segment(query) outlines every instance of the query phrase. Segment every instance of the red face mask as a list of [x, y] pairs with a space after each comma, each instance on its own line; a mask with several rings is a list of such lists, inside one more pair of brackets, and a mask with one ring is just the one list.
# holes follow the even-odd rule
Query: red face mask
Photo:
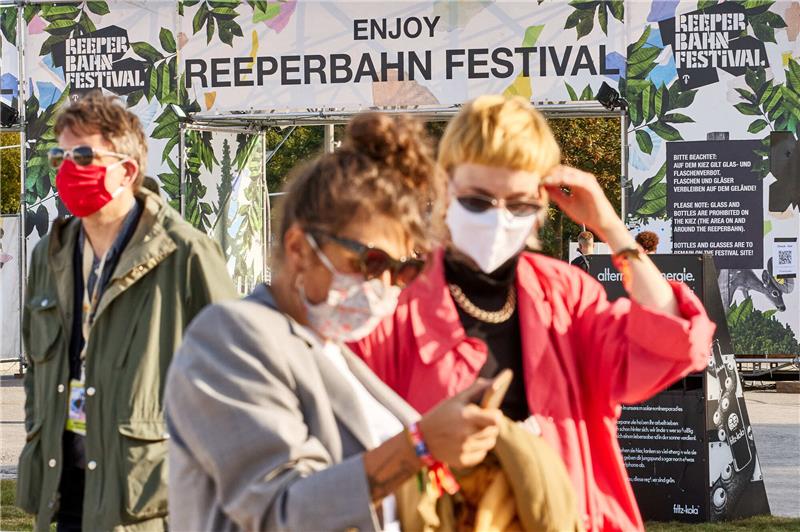
[[119, 162], [109, 166], [93, 165], [79, 166], [69, 159], [65, 159], [60, 166], [56, 175], [56, 188], [61, 199], [69, 211], [76, 217], [87, 217], [98, 211], [107, 204], [123, 190], [122, 185], [112, 193], [108, 192], [105, 185], [107, 170], [123, 162]]

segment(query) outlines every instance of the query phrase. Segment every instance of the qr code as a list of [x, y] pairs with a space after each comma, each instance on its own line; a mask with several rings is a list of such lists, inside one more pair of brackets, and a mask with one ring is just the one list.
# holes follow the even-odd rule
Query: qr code
[[787, 265], [791, 264], [792, 260], [792, 252], [789, 250], [778, 250], [778, 265]]

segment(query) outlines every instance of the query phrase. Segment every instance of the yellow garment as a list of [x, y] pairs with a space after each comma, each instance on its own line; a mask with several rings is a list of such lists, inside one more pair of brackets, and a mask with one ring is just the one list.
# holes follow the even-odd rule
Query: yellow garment
[[565, 532], [580, 532], [582, 528], [575, 495], [564, 465], [559, 455], [538, 436], [511, 420], [504, 417], [495, 449], [482, 464], [468, 471], [454, 472], [463, 489], [454, 496], [444, 496], [438, 500], [419, 490], [416, 479], [407, 483], [397, 492], [398, 514], [403, 530], [428, 532], [463, 531], [473, 529], [477, 521], [482, 522], [479, 531], [512, 530]]

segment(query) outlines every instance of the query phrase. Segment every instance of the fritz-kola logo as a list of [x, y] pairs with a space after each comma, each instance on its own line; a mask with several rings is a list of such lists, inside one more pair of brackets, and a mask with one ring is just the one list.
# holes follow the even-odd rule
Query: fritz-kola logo
[[699, 515], [699, 507], [694, 505], [687, 505], [673, 504], [673, 514], [680, 515]]
[[744, 75], [745, 70], [769, 66], [763, 42], [747, 34], [748, 21], [744, 5], [733, 2], [725, 2], [708, 8], [678, 15], [658, 23], [664, 44], [672, 48], [679, 80], [684, 90], [692, 89], [715, 83], [719, 80], [718, 67], [735, 76]]
[[73, 94], [85, 93], [102, 87], [121, 96], [145, 88], [144, 74], [147, 63], [129, 58], [122, 59], [129, 52], [130, 44], [127, 31], [117, 26], [110, 26], [96, 31], [68, 38], [64, 41], [53, 46], [53, 66], [64, 68], [65, 81], [70, 85]]

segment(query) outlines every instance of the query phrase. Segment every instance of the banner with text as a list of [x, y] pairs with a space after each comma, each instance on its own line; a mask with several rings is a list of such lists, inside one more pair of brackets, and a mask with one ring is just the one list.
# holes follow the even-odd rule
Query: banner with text
[[800, 354], [800, 291], [796, 287], [797, 264], [790, 244], [800, 238], [800, 54], [800, 3], [788, 0], [756, 2], [683, 0], [672, 2], [627, 2], [625, 24], [628, 29], [627, 68], [619, 87], [629, 103], [629, 151], [626, 212], [626, 222], [631, 232], [653, 231], [660, 237], [659, 253], [690, 254], [712, 252], [719, 272], [718, 282], [736, 354]]
[[323, 108], [361, 109], [376, 106], [451, 106], [485, 93], [518, 94], [535, 101], [567, 101], [573, 99], [592, 99], [603, 80], [615, 86], [624, 67], [624, 2], [587, 3], [502, 1], [498, 2], [353, 2], [307, 1], [303, 2], [248, 2], [228, 7], [210, 7], [207, 2], [185, 2], [182, 32], [188, 39], [182, 53], [186, 88], [208, 112], [300, 110]]

